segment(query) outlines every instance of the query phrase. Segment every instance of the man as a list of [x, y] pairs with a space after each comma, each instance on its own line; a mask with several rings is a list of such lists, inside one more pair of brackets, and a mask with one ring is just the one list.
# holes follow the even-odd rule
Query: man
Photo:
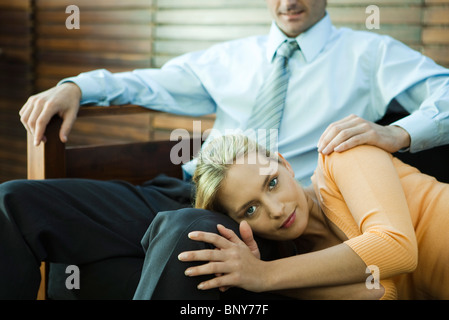
[[[59, 86], [30, 98], [20, 112], [23, 125], [34, 135], [36, 145], [44, 140], [45, 127], [53, 115], [58, 114], [64, 119], [59, 136], [65, 143], [76, 117], [80, 102], [103, 105], [131, 103], [178, 114], [201, 115], [215, 112], [217, 116], [214, 128], [223, 133], [227, 129], [246, 129], [252, 117], [259, 91], [272, 69], [280, 47], [287, 39], [296, 41], [299, 47], [288, 60], [290, 78], [279, 133], [278, 149], [291, 164], [299, 181], [307, 185], [316, 164], [317, 149], [323, 153], [340, 152], [360, 144], [373, 144], [392, 152], [408, 148], [413, 152], [449, 143], [449, 71], [390, 38], [333, 28], [326, 12], [326, 0], [266, 0], [274, 21], [269, 35], [233, 41], [214, 46], [208, 50], [184, 55], [170, 62], [160, 70], [151, 69], [115, 74], [100, 70], [64, 80]], [[14, 244], [16, 249], [11, 257], [12, 246], [0, 252], [0, 273], [11, 275], [0, 284], [0, 296], [32, 297], [37, 281], [37, 262], [44, 260], [76, 264], [97, 261], [106, 257], [126, 255], [144, 257], [139, 241], [158, 212], [167, 211], [158, 215], [144, 237], [146, 260], [136, 298], [199, 298], [212, 296], [195, 289], [200, 280], [184, 277], [183, 272], [188, 266], [176, 260], [179, 252], [208, 247], [187, 240], [187, 232], [194, 230], [216, 231], [217, 221], [237, 231], [235, 224], [216, 214], [187, 209], [168, 211], [188, 207], [190, 187], [188, 183], [170, 181], [171, 189], [160, 192], [158, 181], [137, 187], [111, 182], [65, 181], [15, 182], [2, 185], [0, 207], [1, 213], [2, 243]], [[379, 126], [372, 122], [382, 118], [391, 99], [397, 100], [412, 114], [390, 126]], [[184, 167], [187, 180], [195, 168], [190, 163]], [[2, 255], [9, 256], [8, 265], [4, 266]], [[73, 225], [84, 230], [81, 238]], [[20, 285], [9, 281], [21, 278]], [[82, 198], [83, 204], [76, 203]]]

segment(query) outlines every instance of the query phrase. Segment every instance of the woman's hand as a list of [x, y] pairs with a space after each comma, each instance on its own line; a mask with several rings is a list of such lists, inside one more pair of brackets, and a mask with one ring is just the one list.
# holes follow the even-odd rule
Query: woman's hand
[[219, 224], [217, 228], [221, 236], [217, 234], [204, 232], [193, 232], [189, 234], [189, 238], [193, 240], [206, 242], [214, 245], [217, 249], [184, 252], [179, 255], [180, 261], [210, 261], [203, 265], [187, 269], [185, 273], [188, 276], [196, 276], [213, 274], [217, 277], [201, 283], [198, 288], [204, 290], [215, 288], [219, 288], [224, 291], [226, 287], [237, 286], [250, 291], [259, 292], [264, 291], [264, 283], [263, 278], [264, 262], [260, 260], [260, 253], [257, 245], [253, 237], [251, 229], [247, 222], [243, 221], [240, 225], [240, 231], [243, 241], [231, 230]]

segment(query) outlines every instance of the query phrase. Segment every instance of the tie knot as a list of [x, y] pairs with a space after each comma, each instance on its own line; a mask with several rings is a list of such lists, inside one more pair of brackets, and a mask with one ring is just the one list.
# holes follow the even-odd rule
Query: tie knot
[[288, 57], [289, 59], [294, 52], [294, 51], [300, 49], [296, 40], [292, 40], [290, 41], [286, 41], [283, 43], [281, 45], [277, 51], [277, 53], [276, 54], [284, 57], [288, 59]]

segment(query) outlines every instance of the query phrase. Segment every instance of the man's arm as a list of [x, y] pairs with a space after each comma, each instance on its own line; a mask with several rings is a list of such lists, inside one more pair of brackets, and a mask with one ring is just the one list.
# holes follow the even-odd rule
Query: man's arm
[[371, 113], [382, 115], [385, 111], [383, 106], [395, 98], [410, 115], [387, 126], [382, 126], [354, 116], [347, 117], [330, 125], [319, 140], [318, 149], [324, 154], [329, 154], [334, 151], [341, 152], [362, 144], [374, 145], [392, 153], [400, 150], [409, 148], [410, 152], [417, 152], [449, 143], [449, 70], [438, 65], [433, 61], [420, 53], [387, 36], [382, 36], [379, 41], [376, 54], [373, 58], [372, 75], [371, 81], [372, 85], [371, 93], [372, 97]]
[[113, 73], [103, 69], [83, 73], [75, 77], [63, 79], [57, 86], [46, 91], [30, 97], [20, 112], [22, 122], [26, 129], [34, 135], [36, 145], [45, 140], [44, 134], [47, 124], [54, 115], [58, 114], [63, 118], [63, 122], [60, 133], [61, 142], [66, 142], [76, 117], [80, 105], [89, 104], [104, 106], [114, 105], [133, 104], [161, 111], [183, 115], [197, 116], [214, 113], [216, 104], [205, 89], [201, 80], [191, 66], [195, 64], [196, 59], [200, 59], [201, 52], [173, 59], [167, 66], [160, 69], [142, 69], [129, 72]]

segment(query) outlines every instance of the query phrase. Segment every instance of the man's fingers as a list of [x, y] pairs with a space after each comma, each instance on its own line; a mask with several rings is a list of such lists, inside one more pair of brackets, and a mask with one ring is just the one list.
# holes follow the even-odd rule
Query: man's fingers
[[30, 97], [19, 112], [21, 122], [24, 126], [34, 137], [34, 142], [37, 147], [41, 141], [45, 141], [44, 135], [46, 127], [54, 115], [59, 114], [63, 120], [59, 135], [62, 142], [66, 142], [67, 138], [76, 119], [81, 95], [81, 91], [77, 85], [70, 83], [65, 83], [38, 94]]
[[27, 118], [26, 122], [30, 131], [33, 135], [35, 135], [36, 127], [36, 123], [44, 106], [42, 104], [38, 99], [30, 109], [29, 113], [27, 114]]
[[324, 154], [329, 154], [335, 151], [343, 151], [345, 146], [348, 147], [350, 144], [352, 147], [356, 145], [366, 143], [365, 136], [362, 126], [357, 126], [355, 127], [350, 127], [343, 129], [337, 133], [321, 151]]
[[[350, 149], [363, 144], [368, 144], [368, 142], [369, 134], [365, 133], [362, 133], [355, 135], [348, 139], [340, 143], [335, 147], [332, 150], [336, 152], [342, 152]], [[324, 152], [328, 152], [328, 151], [323, 150], [323, 154], [327, 154]], [[332, 151], [329, 151], [330, 154]]]
[[34, 142], [35, 146], [37, 146], [43, 141], [46, 128], [50, 120], [53, 116], [54, 114], [51, 113], [45, 110], [45, 107], [43, 111], [42, 111], [37, 119], [34, 124]]
[[71, 111], [67, 113], [63, 119], [62, 126], [61, 124], [60, 134], [59, 132], [61, 142], [65, 143], [68, 141], [68, 137], [75, 122], [77, 117], [77, 113], [73, 111]]
[[319, 153], [320, 152], [322, 152], [332, 141], [341, 131], [351, 127], [354, 126], [354, 120], [355, 120], [354, 116], [350, 116], [335, 122], [329, 125], [325, 130], [321, 136], [317, 145]]
[[362, 144], [374, 144], [376, 139], [376, 130], [380, 130], [373, 127], [378, 126], [357, 116], [352, 115], [332, 124], [328, 127], [320, 138], [318, 145], [318, 151], [326, 155], [331, 153], [334, 151], [341, 152]]
[[30, 101], [28, 100], [19, 112], [20, 118], [20, 120], [25, 128], [29, 133], [32, 133], [30, 127], [29, 129], [28, 122], [29, 116], [32, 110], [30, 107]]

